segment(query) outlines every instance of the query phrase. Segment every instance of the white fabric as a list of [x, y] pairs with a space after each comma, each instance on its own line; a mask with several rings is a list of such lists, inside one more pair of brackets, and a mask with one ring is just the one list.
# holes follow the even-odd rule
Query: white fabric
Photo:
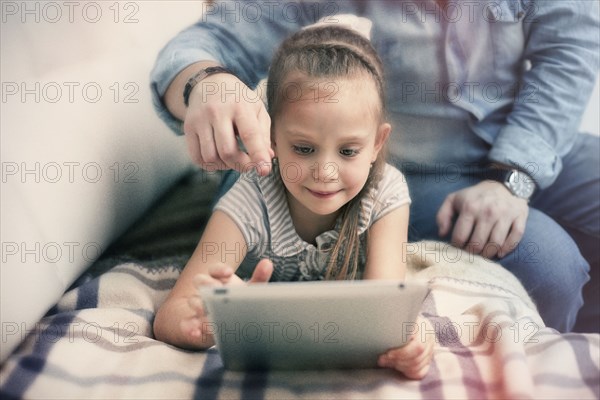
[[337, 26], [345, 27], [353, 30], [370, 40], [371, 38], [371, 31], [373, 23], [370, 19], [350, 14], [343, 14], [339, 15], [329, 16], [322, 18], [314, 24], [303, 28], [304, 29], [334, 24]]

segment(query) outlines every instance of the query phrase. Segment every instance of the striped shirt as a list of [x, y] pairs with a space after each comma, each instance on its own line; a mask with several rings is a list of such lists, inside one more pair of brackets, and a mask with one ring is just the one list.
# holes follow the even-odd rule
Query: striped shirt
[[[236, 224], [244, 237], [247, 253], [236, 273], [242, 278], [249, 279], [259, 259], [268, 258], [274, 263], [273, 281], [312, 280], [324, 279], [329, 253], [338, 239], [341, 222], [339, 218], [334, 229], [323, 233], [316, 237], [315, 244], [307, 243], [296, 233], [289, 210], [285, 187], [281, 179], [279, 171], [275, 166], [270, 174], [262, 178], [253, 170], [241, 175], [232, 188], [220, 200], [214, 208], [227, 214]], [[361, 213], [359, 219], [359, 237], [361, 241], [359, 252], [359, 277], [362, 273], [366, 262], [366, 230], [381, 217], [403, 205], [411, 203], [405, 178], [395, 167], [386, 164], [382, 177], [379, 183], [365, 195], [361, 202]]]

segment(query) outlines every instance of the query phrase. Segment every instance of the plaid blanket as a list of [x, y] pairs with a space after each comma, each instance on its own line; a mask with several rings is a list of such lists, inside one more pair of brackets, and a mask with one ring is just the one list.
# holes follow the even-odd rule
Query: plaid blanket
[[138, 263], [123, 263], [98, 276], [90, 276], [64, 295], [57, 305], [37, 325], [28, 328], [29, 332], [23, 343], [0, 369], [0, 398], [126, 399], [193, 398], [203, 399], [224, 398], [345, 398], [417, 398], [483, 399], [534, 398], [579, 399], [600, 397], [600, 334], [561, 334], [545, 326], [530, 299], [514, 277], [497, 265], [438, 243], [424, 242], [408, 248], [412, 278], [428, 279], [431, 290], [423, 305], [422, 315], [432, 323], [435, 331], [419, 333], [436, 336], [434, 360], [428, 376], [420, 381], [411, 381], [393, 371], [384, 369], [277, 372], [233, 372], [223, 369], [217, 348], [199, 352], [182, 350], [155, 340], [152, 333], [153, 315], [177, 279], [180, 270], [178, 265], [167, 263], [159, 268]]

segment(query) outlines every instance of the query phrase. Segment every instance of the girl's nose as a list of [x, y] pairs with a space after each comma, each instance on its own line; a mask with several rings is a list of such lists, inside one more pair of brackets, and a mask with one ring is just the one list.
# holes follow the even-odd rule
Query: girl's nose
[[330, 161], [326, 160], [320, 160], [316, 162], [310, 167], [314, 181], [319, 182], [328, 183], [337, 182], [339, 174], [339, 166], [335, 161]]

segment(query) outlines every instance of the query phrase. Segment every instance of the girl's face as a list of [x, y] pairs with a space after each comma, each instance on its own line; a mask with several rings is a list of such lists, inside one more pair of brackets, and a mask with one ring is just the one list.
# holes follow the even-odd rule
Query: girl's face
[[298, 91], [294, 92], [294, 99], [288, 99], [281, 109], [274, 122], [273, 147], [278, 158], [281, 176], [289, 194], [288, 199], [292, 212], [297, 211], [304, 215], [309, 212], [318, 217], [337, 216], [339, 209], [357, 195], [366, 183], [372, 162], [376, 160], [378, 153], [387, 139], [391, 129], [389, 124], [379, 124], [378, 104], [379, 100], [375, 85], [370, 79], [341, 79], [329, 81], [321, 80], [309, 83], [305, 77], [303, 84], [295, 87], [302, 87], [302, 95], [297, 97]]

